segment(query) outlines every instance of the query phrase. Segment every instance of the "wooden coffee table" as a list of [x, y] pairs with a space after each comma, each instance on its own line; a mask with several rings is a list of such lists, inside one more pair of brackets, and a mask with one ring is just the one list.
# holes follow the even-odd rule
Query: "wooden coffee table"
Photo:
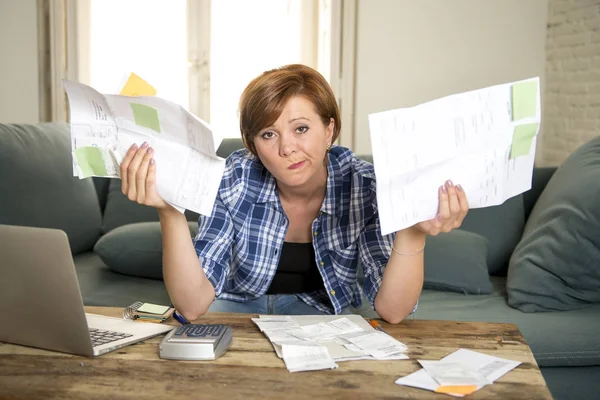
[[[420, 369], [416, 359], [439, 359], [462, 347], [504, 358], [521, 361], [519, 366], [494, 383], [468, 396], [473, 399], [552, 399], [548, 389], [531, 352], [515, 324], [415, 320], [409, 319], [397, 325], [381, 324], [387, 332], [408, 346], [410, 360], [388, 361], [358, 361], [338, 362], [339, 369], [292, 373], [288, 372], [283, 361], [277, 357], [268, 339], [261, 333], [250, 319], [251, 314], [209, 313], [196, 322], [225, 323], [233, 327], [233, 342], [228, 352], [216, 361], [179, 361], [163, 360], [158, 357], [158, 345], [163, 335], [95, 358], [89, 358], [0, 343], [0, 398], [20, 399], [25, 398], [87, 399], [98, 398], [114, 399], [123, 398], [149, 399], [160, 398], [245, 399], [255, 398], [268, 399], [410, 399], [432, 398], [449, 399], [453, 397], [420, 389], [396, 385], [395, 379]], [[86, 311], [111, 316], [121, 316], [122, 308], [86, 307]]]

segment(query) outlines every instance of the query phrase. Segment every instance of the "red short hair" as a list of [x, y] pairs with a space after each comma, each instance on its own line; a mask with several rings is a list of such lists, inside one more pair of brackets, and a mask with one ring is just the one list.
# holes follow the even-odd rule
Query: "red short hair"
[[291, 64], [262, 73], [248, 84], [241, 96], [239, 106], [240, 128], [242, 140], [245, 147], [255, 155], [257, 155], [254, 143], [254, 137], [263, 129], [272, 125], [279, 117], [288, 101], [294, 96], [303, 96], [313, 104], [317, 113], [321, 118], [324, 125], [329, 126], [332, 117], [335, 122], [332, 143], [338, 138], [341, 128], [341, 123], [339, 109], [332, 89], [324, 77], [317, 71], [307, 66], [299, 64]]

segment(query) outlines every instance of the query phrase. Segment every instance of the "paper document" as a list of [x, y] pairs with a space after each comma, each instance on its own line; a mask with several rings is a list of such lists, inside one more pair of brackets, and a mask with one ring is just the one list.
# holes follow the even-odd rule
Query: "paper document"
[[[226, 161], [216, 155], [216, 141], [210, 126], [180, 106], [158, 97], [148, 96], [130, 96], [103, 94], [86, 85], [64, 79], [63, 84], [69, 100], [72, 146], [74, 166], [74, 175], [84, 178], [92, 176], [115, 178], [120, 178], [120, 164], [131, 145], [146, 142], [153, 148], [157, 168], [156, 187], [161, 198], [181, 211], [188, 209], [203, 215], [211, 214]], [[131, 93], [142, 90], [136, 79], [137, 90], [132, 88]]]
[[395, 232], [420, 222], [432, 219], [437, 215], [439, 203], [438, 189], [449, 179], [455, 184], [461, 184], [466, 194], [471, 209], [501, 204], [507, 199], [530, 189], [531, 185], [537, 135], [541, 119], [540, 85], [538, 77], [448, 96], [412, 107], [370, 114], [369, 121], [374, 166], [377, 179], [377, 199], [383, 235]]
[[[518, 361], [508, 360], [465, 349], [460, 349], [438, 361], [439, 365], [431, 361], [422, 362], [428, 369], [422, 369], [396, 380], [395, 384], [414, 387], [460, 397], [469, 394], [488, 384], [492, 383], [522, 363]], [[433, 375], [437, 376], [443, 383], [436, 379]], [[429, 369], [433, 374], [428, 373]]]
[[375, 332], [358, 335], [346, 338], [351, 343], [358, 347], [364, 352], [375, 358], [379, 359], [406, 352], [408, 350], [407, 346], [388, 335], [382, 332], [376, 331]]
[[254, 323], [258, 326], [261, 331], [276, 330], [281, 330], [298, 328], [300, 327], [297, 322], [290, 317], [281, 317], [276, 319], [270, 318], [251, 318]]
[[286, 329], [264, 330], [263, 332], [269, 339], [273, 344], [281, 345], [284, 344], [303, 344], [311, 340], [304, 332], [301, 328], [293, 328], [291, 329]]
[[418, 360], [421, 365], [429, 375], [437, 381], [441, 386], [466, 386], [471, 385], [478, 386], [482, 386], [493, 383], [476, 369], [472, 369], [468, 364], [464, 364], [457, 362], [452, 362], [437, 360]]
[[321, 346], [308, 344], [306, 345], [283, 344], [282, 349], [283, 359], [289, 372], [295, 372], [312, 370], [331, 369], [337, 368], [338, 366], [330, 356], [326, 348]]
[[315, 353], [322, 354], [323, 350], [289, 347], [290, 346], [317, 346], [325, 350], [326, 354], [335, 362], [355, 360], [399, 360], [408, 359], [406, 353], [407, 347], [392, 337], [375, 329], [359, 315], [335, 316], [270, 316], [260, 315], [259, 318], [252, 318], [253, 321], [271, 342], [278, 356], [284, 359], [287, 367], [291, 370], [283, 349], [287, 347], [296, 350], [294, 354], [308, 352], [311, 356]]

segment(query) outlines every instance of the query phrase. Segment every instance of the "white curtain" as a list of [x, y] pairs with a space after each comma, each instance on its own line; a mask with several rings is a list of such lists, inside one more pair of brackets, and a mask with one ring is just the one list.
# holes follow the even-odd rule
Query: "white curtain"
[[87, 0], [38, 0], [38, 23], [39, 29], [38, 44], [40, 59], [40, 121], [68, 122], [68, 105], [66, 95], [62, 83], [62, 79], [78, 80], [77, 49], [77, 19], [78, 7], [85, 11]]

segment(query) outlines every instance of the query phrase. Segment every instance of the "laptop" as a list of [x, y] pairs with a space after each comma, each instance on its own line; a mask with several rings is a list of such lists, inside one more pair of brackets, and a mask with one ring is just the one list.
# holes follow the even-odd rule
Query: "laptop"
[[90, 357], [97, 356], [170, 331], [176, 327], [161, 324], [140, 322], [85, 313], [81, 293], [67, 236], [64, 231], [55, 229], [4, 225], [0, 225], [0, 325], [0, 342], [4, 342]]

